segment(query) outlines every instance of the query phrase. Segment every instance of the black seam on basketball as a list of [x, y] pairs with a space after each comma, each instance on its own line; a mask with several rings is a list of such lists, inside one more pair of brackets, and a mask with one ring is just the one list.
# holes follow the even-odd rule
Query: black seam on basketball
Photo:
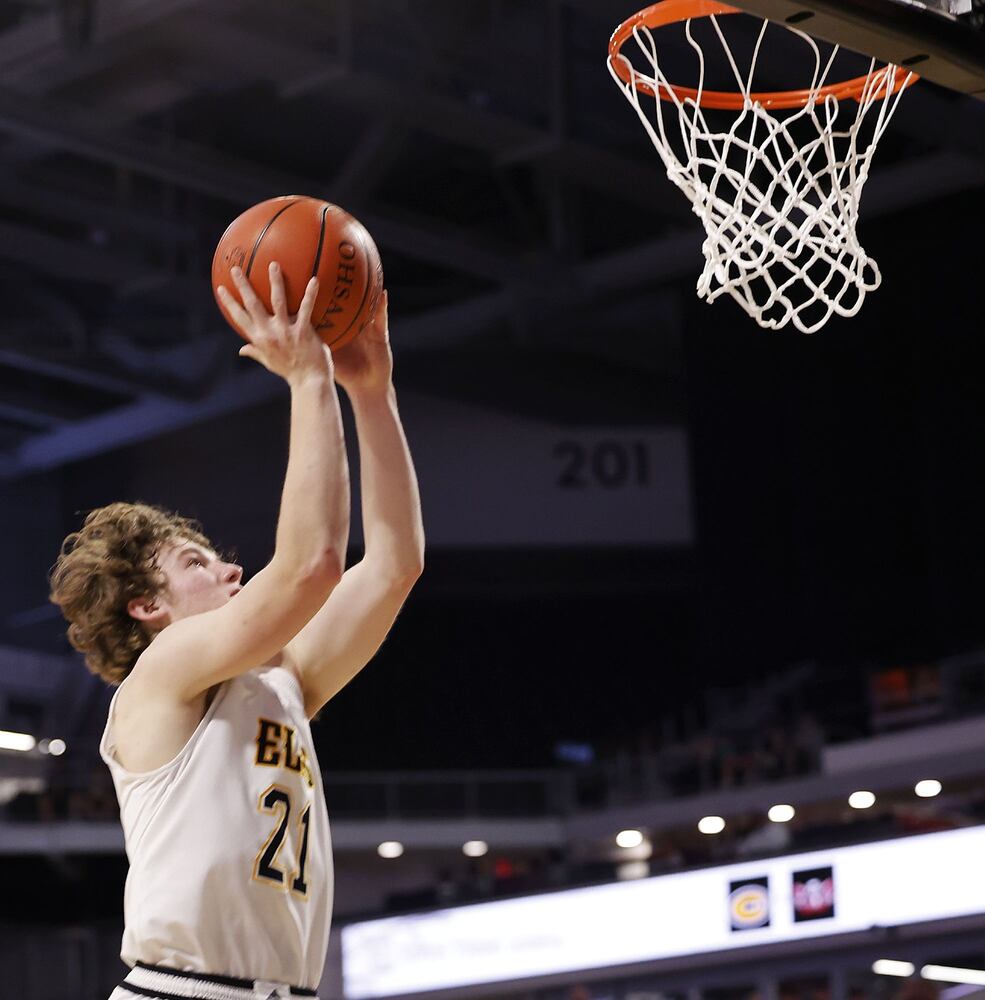
[[368, 249], [359, 236], [364, 258], [367, 264], [366, 285], [362, 299], [349, 325], [330, 341], [326, 342], [327, 346], [331, 347], [340, 339], [348, 333], [359, 316], [364, 305], [371, 286]]
[[245, 271], [246, 278], [249, 278], [253, 264], [261, 242], [263, 238], [273, 223], [284, 212], [298, 202], [292, 201], [278, 210], [261, 231], [257, 238], [251, 253], [249, 261]]
[[331, 206], [326, 204], [322, 210], [320, 228], [319, 238], [312, 270], [311, 277], [316, 277], [318, 273], [323, 248], [327, 214]]
[[248, 989], [253, 989], [253, 981], [245, 979], [217, 974], [208, 974], [176, 969], [161, 965], [150, 965], [139, 960], [135, 962], [135, 966], [149, 971], [179, 977]]
[[128, 982], [125, 979], [120, 985], [121, 988], [133, 993], [156, 1000], [199, 1000], [199, 998], [191, 998], [185, 995], [174, 994], [157, 990], [149, 990]]

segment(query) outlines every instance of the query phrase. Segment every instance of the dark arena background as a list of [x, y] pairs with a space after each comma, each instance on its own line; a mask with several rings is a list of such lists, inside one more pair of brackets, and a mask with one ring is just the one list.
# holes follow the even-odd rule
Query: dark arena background
[[[339, 203], [367, 225], [382, 253], [400, 407], [422, 486], [427, 567], [380, 653], [313, 723], [335, 848], [336, 897], [323, 1000], [408, 996], [556, 1000], [950, 1000], [985, 984], [985, 718], [985, 362], [980, 235], [985, 229], [985, 103], [923, 80], [906, 94], [874, 157], [861, 205], [858, 235], [884, 276], [859, 313], [810, 335], [760, 329], [727, 297], [709, 306], [695, 296], [704, 233], [605, 69], [606, 41], [634, 4], [592, 0], [4, 0], [0, 15], [0, 1000], [104, 1000], [126, 971], [119, 957], [126, 861], [113, 786], [97, 751], [111, 692], [72, 652], [46, 582], [61, 541], [88, 510], [118, 499], [149, 501], [193, 517], [253, 575], [270, 559], [286, 456], [289, 397], [281, 381], [236, 354], [241, 342], [218, 314], [208, 276], [213, 251], [226, 225], [254, 202], [298, 192]], [[362, 552], [356, 496], [349, 561]], [[504, 924], [474, 924], [477, 902]]]

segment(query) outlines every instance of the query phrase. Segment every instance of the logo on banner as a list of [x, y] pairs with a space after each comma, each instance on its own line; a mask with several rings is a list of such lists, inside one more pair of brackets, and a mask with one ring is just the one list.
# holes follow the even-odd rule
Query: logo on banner
[[793, 905], [795, 922], [831, 918], [835, 917], [835, 889], [832, 867], [827, 867], [793, 873]]
[[729, 904], [731, 927], [732, 931], [738, 931], [766, 927], [770, 925], [769, 880], [765, 877], [753, 878], [730, 882]]

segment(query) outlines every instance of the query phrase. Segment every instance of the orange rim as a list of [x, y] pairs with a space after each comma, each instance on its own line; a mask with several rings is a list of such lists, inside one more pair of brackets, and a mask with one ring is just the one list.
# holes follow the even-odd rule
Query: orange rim
[[[745, 13], [737, 8], [711, 0], [663, 0], [638, 12], [618, 26], [610, 38], [608, 51], [610, 63], [620, 79], [637, 90], [664, 100], [672, 100], [671, 91], [680, 101], [693, 100], [703, 107], [740, 111], [746, 104], [746, 96], [737, 92], [699, 90], [670, 84], [660, 85], [657, 92], [649, 84], [635, 80], [627, 58], [621, 56], [621, 48], [639, 26], [654, 29], [693, 18]], [[848, 99], [860, 100], [869, 85], [870, 78], [869, 74], [841, 82], [827, 85], [814, 91], [807, 89], [749, 93], [749, 100], [766, 108], [784, 109], [802, 107], [814, 101], [823, 101], [830, 96], [839, 100]], [[879, 100], [920, 79], [913, 72], [898, 66], [894, 68], [891, 87], [879, 86]]]

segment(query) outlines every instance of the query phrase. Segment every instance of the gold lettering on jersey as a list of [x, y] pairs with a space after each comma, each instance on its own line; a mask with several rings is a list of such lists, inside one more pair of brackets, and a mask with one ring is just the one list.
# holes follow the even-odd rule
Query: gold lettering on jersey
[[256, 765], [278, 767], [281, 761], [280, 744], [282, 728], [281, 724], [261, 717], [259, 721], [259, 728], [256, 740], [257, 748]]
[[286, 729], [284, 766], [288, 769], [298, 772], [301, 770], [301, 755], [296, 753], [294, 749], [294, 731], [289, 727], [285, 727]]
[[309, 765], [308, 758], [303, 748], [300, 752], [301, 761], [300, 774], [309, 787], [313, 787], [314, 783], [312, 773]]
[[309, 787], [314, 787], [314, 782], [308, 755], [298, 739], [294, 727], [261, 717], [258, 721], [258, 731], [255, 743], [257, 748], [255, 762], [258, 766], [275, 767], [283, 767], [299, 774]]

